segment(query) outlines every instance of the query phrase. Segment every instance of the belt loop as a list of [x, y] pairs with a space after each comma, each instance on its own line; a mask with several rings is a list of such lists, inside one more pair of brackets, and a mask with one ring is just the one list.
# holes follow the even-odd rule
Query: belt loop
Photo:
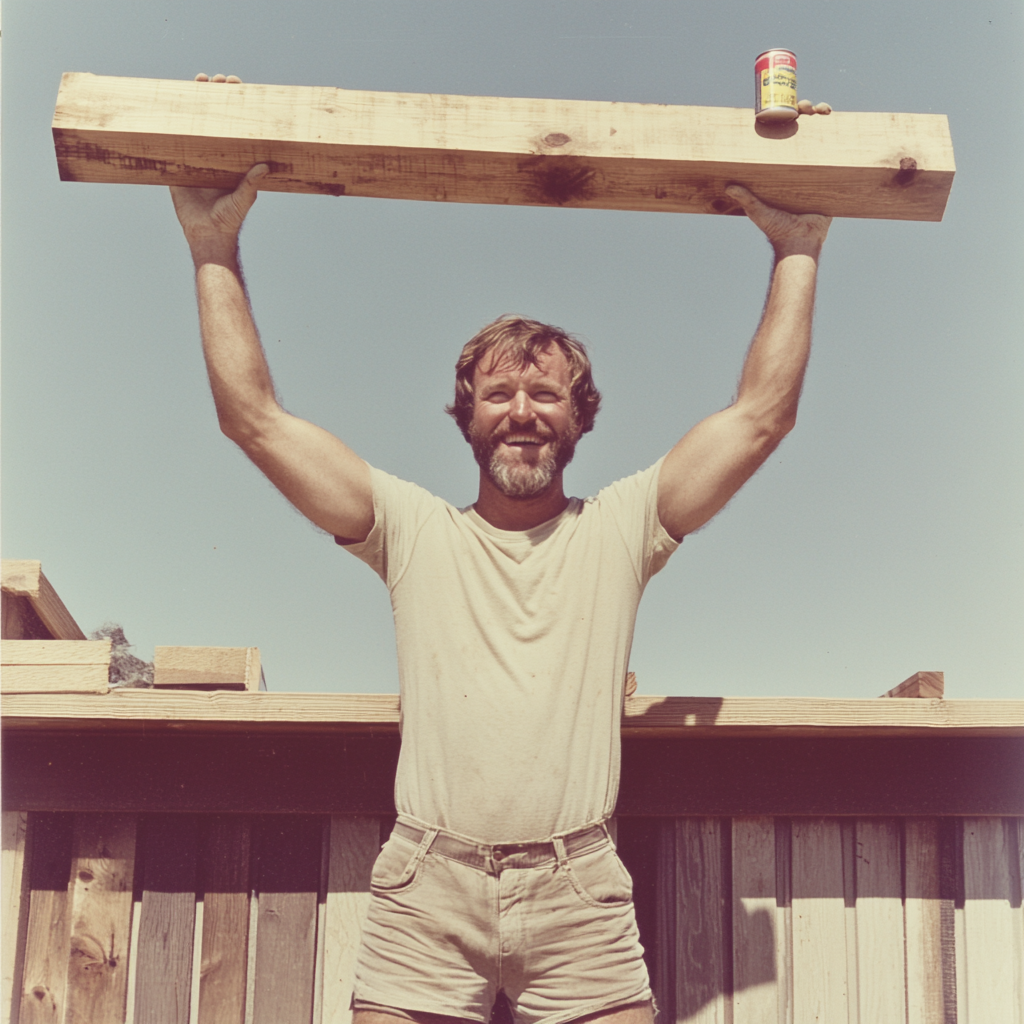
[[423, 856], [427, 853], [439, 833], [439, 829], [427, 829], [420, 843]]
[[555, 836], [552, 840], [557, 863], [562, 866], [568, 861], [568, 857], [563, 836]]

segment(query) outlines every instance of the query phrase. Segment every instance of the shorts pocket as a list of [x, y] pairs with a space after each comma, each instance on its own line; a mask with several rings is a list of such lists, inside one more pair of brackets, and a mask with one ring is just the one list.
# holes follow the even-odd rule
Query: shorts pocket
[[423, 853], [420, 846], [400, 836], [392, 834], [383, 847], [374, 864], [371, 875], [371, 891], [383, 893], [391, 893], [410, 888], [417, 879], [423, 858]]
[[632, 901], [632, 879], [612, 846], [608, 844], [593, 852], [569, 859], [564, 866], [567, 875], [575, 891], [584, 902], [591, 906], [604, 907], [624, 906]]

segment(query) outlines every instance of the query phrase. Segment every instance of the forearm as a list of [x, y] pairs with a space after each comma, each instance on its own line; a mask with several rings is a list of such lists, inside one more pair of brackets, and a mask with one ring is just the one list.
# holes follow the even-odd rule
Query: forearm
[[816, 250], [808, 247], [801, 251], [777, 250], [769, 291], [762, 317], [744, 363], [736, 404], [772, 434], [780, 438], [794, 426], [800, 393], [810, 352], [819, 245]]
[[205, 360], [220, 425], [225, 434], [241, 444], [258, 430], [261, 421], [278, 410], [272, 379], [246, 293], [237, 248], [237, 241], [217, 240], [212, 243], [192, 241], [200, 324]]

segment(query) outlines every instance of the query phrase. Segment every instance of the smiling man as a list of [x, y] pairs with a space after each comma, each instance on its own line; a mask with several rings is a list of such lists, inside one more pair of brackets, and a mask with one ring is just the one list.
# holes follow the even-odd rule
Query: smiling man
[[300, 511], [374, 569], [390, 589], [397, 635], [403, 731], [395, 794], [399, 821], [377, 860], [353, 1000], [357, 1024], [488, 1020], [498, 992], [505, 992], [518, 1024], [563, 1024], [586, 1017], [614, 1024], [651, 1024], [653, 1007], [631, 900], [631, 881], [613, 849], [605, 823], [614, 810], [619, 779], [620, 719], [635, 616], [644, 588], [685, 536], [714, 517], [792, 429], [809, 352], [817, 261], [830, 221], [819, 215], [793, 215], [767, 207], [741, 186], [726, 190], [770, 240], [775, 256], [769, 295], [732, 404], [696, 425], [658, 463], [583, 500], [565, 496], [562, 475], [581, 436], [592, 429], [600, 401], [584, 346], [558, 328], [517, 316], [502, 317], [479, 332], [464, 348], [457, 364], [453, 414], [480, 467], [476, 503], [462, 509], [365, 463], [336, 437], [280, 407], [245, 292], [237, 238], [266, 166], [258, 164], [233, 192], [173, 189], [174, 203], [193, 255], [204, 350], [220, 426]]

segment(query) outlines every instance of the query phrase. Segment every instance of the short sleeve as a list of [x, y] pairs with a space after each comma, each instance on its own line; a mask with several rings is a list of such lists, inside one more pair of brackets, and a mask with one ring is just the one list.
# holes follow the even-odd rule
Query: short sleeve
[[337, 537], [337, 543], [372, 568], [390, 589], [401, 576], [410, 558], [418, 536], [426, 522], [446, 504], [425, 489], [370, 466], [374, 513], [374, 524], [365, 541], [346, 545]]
[[603, 513], [613, 520], [632, 557], [639, 581], [643, 587], [653, 575], [660, 571], [680, 545], [665, 529], [658, 514], [658, 487], [663, 458], [649, 468], [616, 482], [599, 492], [596, 499]]

